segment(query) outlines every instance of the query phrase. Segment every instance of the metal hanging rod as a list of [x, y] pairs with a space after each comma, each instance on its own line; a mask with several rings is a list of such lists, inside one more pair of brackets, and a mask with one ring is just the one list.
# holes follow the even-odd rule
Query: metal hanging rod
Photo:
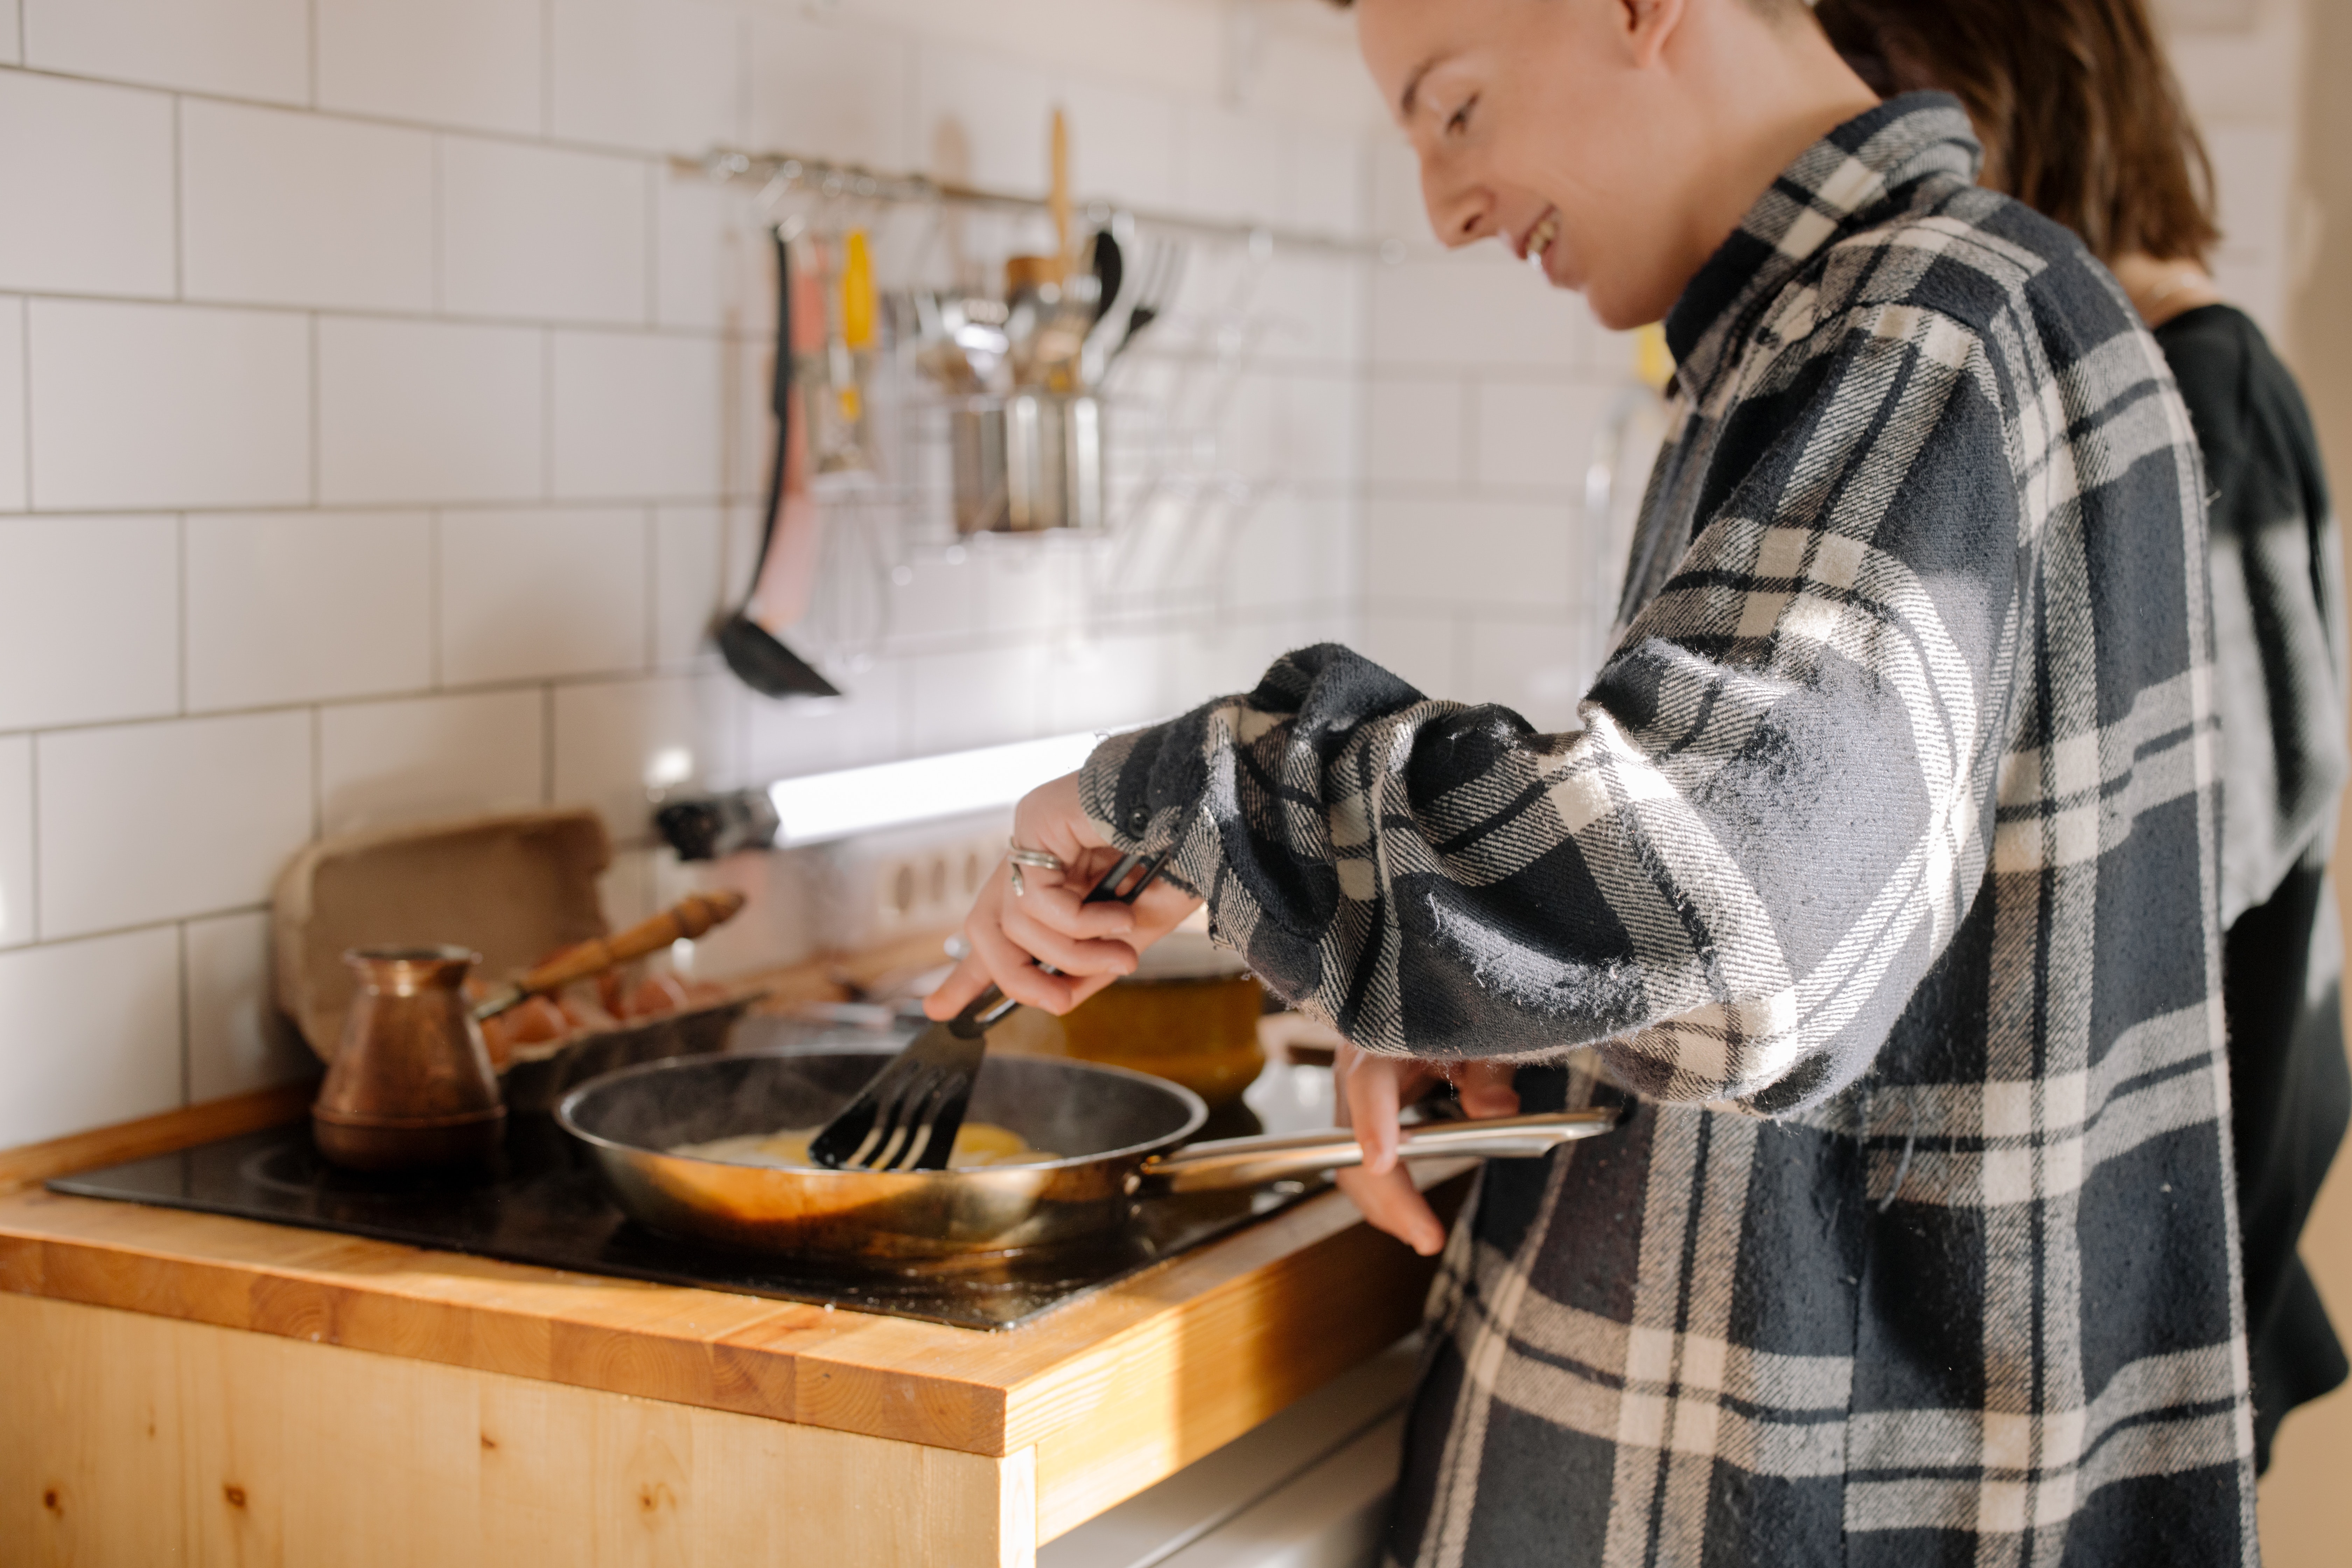
[[[885, 174], [856, 164], [777, 153], [759, 153], [717, 146], [700, 158], [672, 157], [672, 169], [723, 183], [881, 202], [955, 205], [1040, 215], [1049, 210], [1045, 198], [979, 188], [917, 174]], [[1097, 225], [1125, 216], [1146, 227], [1244, 245], [1259, 255], [1291, 249], [1394, 262], [1402, 258], [1404, 247], [1395, 239], [1364, 240], [1267, 226], [1220, 221], [1139, 209], [1105, 201], [1074, 204], [1074, 211]]]

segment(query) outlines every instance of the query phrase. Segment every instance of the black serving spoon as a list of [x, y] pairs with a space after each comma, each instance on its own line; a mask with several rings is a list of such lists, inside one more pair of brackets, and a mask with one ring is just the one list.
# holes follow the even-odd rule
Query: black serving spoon
[[[839, 689], [751, 615], [749, 600], [720, 626], [716, 639], [727, 665], [748, 687], [772, 698], [838, 696]], [[775, 537], [782, 510], [791, 435], [793, 362], [792, 305], [793, 279], [789, 246], [780, 229], [774, 236], [778, 275], [777, 335], [771, 404], [776, 425], [775, 450], [766, 498], [765, 526], [761, 552], [752, 574], [753, 594]]]

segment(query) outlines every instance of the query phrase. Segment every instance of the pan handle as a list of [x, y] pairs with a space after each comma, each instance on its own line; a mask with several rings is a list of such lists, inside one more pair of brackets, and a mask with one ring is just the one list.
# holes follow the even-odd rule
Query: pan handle
[[[1172, 1193], [1246, 1186], [1313, 1175], [1361, 1163], [1361, 1150], [1351, 1129], [1334, 1128], [1300, 1134], [1250, 1137], [1197, 1142], [1171, 1153], [1148, 1157], [1129, 1179], [1129, 1191]], [[1623, 1113], [1620, 1107], [1599, 1108], [1509, 1118], [1424, 1124], [1405, 1131], [1398, 1148], [1402, 1159], [1540, 1156], [1562, 1143], [1612, 1131]]]

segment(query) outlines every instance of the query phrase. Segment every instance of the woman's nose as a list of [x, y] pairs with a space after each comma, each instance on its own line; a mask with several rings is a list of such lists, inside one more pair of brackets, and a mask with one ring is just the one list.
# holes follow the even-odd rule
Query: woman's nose
[[1442, 173], [1423, 167], [1423, 197], [1434, 236], [1448, 247], [1470, 245], [1496, 232], [1492, 195], [1479, 187], [1448, 179]]

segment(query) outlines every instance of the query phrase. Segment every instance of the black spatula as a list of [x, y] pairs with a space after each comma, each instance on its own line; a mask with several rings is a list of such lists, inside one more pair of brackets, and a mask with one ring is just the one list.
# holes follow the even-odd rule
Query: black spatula
[[[984, 1058], [987, 1029], [1020, 1005], [992, 985], [952, 1019], [930, 1024], [811, 1140], [810, 1154], [816, 1163], [829, 1168], [876, 1171], [946, 1169], [974, 1081]], [[1083, 902], [1133, 901], [1157, 876], [1170, 851], [1153, 858], [1126, 855], [1090, 890]]]

